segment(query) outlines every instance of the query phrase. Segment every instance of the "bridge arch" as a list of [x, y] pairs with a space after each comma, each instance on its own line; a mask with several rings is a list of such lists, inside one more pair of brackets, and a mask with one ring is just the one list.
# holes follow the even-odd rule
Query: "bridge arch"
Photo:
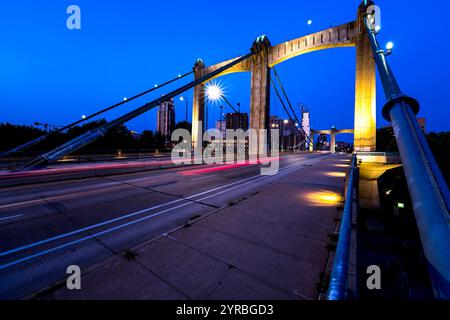
[[[356, 47], [356, 70], [354, 143], [356, 151], [374, 151], [376, 147], [376, 84], [375, 63], [373, 59], [367, 34], [362, 18], [373, 1], [365, 1], [359, 6], [356, 20], [348, 23], [333, 27], [272, 46], [266, 36], [260, 37], [253, 43], [252, 49], [255, 53], [251, 59], [245, 60], [222, 73], [215, 78], [228, 74], [243, 72], [251, 72], [250, 127], [254, 129], [267, 129], [269, 125], [270, 111], [270, 68], [285, 61], [307, 53], [334, 48], [347, 47]], [[238, 57], [208, 67], [204, 66], [195, 73], [197, 78], [214, 71], [239, 58]], [[193, 122], [203, 121], [203, 112], [195, 112], [195, 110], [204, 110], [204, 100], [194, 98]], [[193, 133], [194, 142], [198, 140], [199, 134]], [[204, 84], [199, 86], [200, 90], [204, 90]]]

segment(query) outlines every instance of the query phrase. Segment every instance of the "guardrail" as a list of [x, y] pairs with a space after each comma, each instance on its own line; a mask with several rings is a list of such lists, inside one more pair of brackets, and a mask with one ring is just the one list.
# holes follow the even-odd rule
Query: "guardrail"
[[[91, 150], [84, 152], [76, 153], [66, 156], [56, 163], [63, 164], [83, 163], [92, 162], [111, 162], [127, 160], [142, 160], [155, 158], [158, 159], [165, 156], [170, 158], [171, 150], [167, 149], [117, 149], [113, 150]], [[22, 165], [37, 155], [43, 153], [43, 151], [29, 151], [25, 152], [18, 152], [13, 155], [5, 157], [0, 159], [0, 169], [13, 169], [18, 166]]]
[[358, 160], [362, 160], [365, 162], [379, 163], [388, 164], [396, 164], [401, 163], [401, 158], [399, 153], [391, 152], [357, 152], [357, 156]]
[[350, 254], [350, 247], [352, 223], [353, 203], [354, 193], [357, 177], [356, 178], [357, 166], [357, 158], [355, 153], [352, 159], [349, 175], [345, 200], [344, 208], [342, 216], [337, 247], [328, 291], [327, 296], [327, 300], [343, 300], [347, 298], [348, 278], [348, 270]]

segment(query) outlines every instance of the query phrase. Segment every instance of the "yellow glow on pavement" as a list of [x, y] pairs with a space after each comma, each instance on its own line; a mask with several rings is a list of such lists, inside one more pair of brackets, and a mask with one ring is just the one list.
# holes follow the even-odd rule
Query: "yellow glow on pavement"
[[331, 177], [335, 177], [344, 178], [346, 176], [345, 172], [327, 172], [324, 174]]
[[348, 168], [349, 166], [349, 164], [334, 164], [333, 166], [341, 168]]
[[309, 202], [311, 205], [318, 206], [337, 206], [341, 200], [341, 196], [337, 193], [326, 190], [320, 190], [322, 191], [317, 191], [306, 193], [304, 196], [305, 200]]

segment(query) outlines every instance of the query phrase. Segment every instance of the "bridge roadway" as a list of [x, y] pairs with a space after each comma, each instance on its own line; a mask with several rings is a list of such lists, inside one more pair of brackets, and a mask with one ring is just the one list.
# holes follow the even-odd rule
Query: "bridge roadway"
[[[335, 230], [338, 203], [344, 187], [344, 173], [349, 163], [349, 156], [317, 154], [281, 155], [279, 174], [272, 176], [261, 176], [258, 165], [236, 166], [199, 166], [6, 188], [0, 189], [0, 299], [28, 298], [40, 290], [54, 286], [43, 297], [61, 299], [79, 298], [83, 299], [122, 298], [128, 299], [245, 298], [315, 299], [317, 295], [316, 283], [326, 264], [328, 253], [326, 249], [327, 235]], [[65, 283], [67, 265], [79, 265], [83, 271], [82, 291], [73, 292], [54, 284]], [[139, 254], [130, 261], [123, 258], [124, 250]]]

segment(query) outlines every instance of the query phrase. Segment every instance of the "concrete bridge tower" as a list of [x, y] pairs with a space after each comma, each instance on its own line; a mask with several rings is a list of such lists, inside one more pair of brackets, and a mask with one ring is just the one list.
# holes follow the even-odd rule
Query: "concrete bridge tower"
[[358, 8], [356, 27], [356, 79], [355, 90], [354, 141], [355, 151], [376, 151], [376, 77], [375, 62], [372, 56], [372, 52], [366, 28], [363, 19], [368, 7], [373, 4], [373, 1], [367, 1], [367, 6], [364, 1]]

